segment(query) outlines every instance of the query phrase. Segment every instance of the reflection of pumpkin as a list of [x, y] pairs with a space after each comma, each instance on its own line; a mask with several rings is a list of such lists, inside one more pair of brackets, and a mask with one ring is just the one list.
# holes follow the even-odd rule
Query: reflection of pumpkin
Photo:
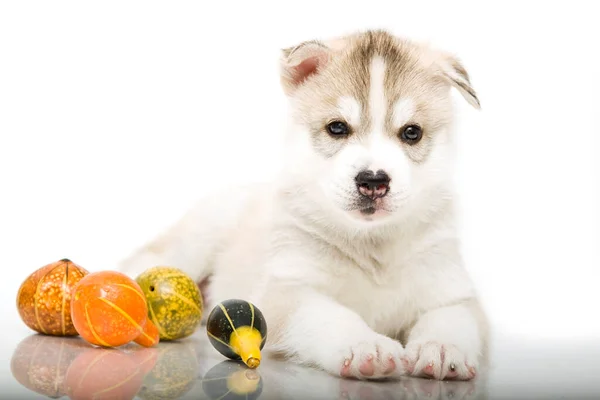
[[140, 398], [146, 400], [179, 398], [192, 389], [196, 383], [199, 366], [194, 346], [192, 344], [173, 342], [161, 342], [156, 348], [158, 351], [158, 359], [154, 368], [145, 377], [142, 387], [137, 395]]
[[195, 281], [179, 269], [170, 267], [154, 267], [145, 271], [135, 279], [146, 296], [149, 312], [148, 316], [158, 328], [161, 340], [175, 340], [187, 337], [193, 334], [200, 324], [203, 312], [203, 305], [201, 293]]
[[158, 342], [158, 332], [151, 321], [147, 319], [147, 307], [145, 297], [138, 284], [133, 280], [120, 272], [112, 271], [102, 271], [89, 274], [80, 281], [73, 289], [71, 305], [71, 312], [74, 326], [82, 337], [87, 341], [98, 346], [109, 347], [117, 347], [135, 340], [137, 342], [145, 346], [152, 346]]
[[21, 318], [28, 327], [40, 333], [59, 336], [69, 336], [78, 335], [71, 320], [70, 309], [71, 289], [89, 272], [66, 258], [57, 262], [49, 264], [37, 270], [27, 277], [21, 285], [17, 297], [17, 306]]
[[156, 360], [156, 348], [143, 348], [130, 354], [116, 349], [110, 350], [93, 348], [79, 355], [71, 364], [66, 374], [65, 380], [66, 394], [73, 400], [92, 399], [96, 400], [109, 399], [133, 399], [140, 388], [145, 374], [153, 367]]
[[24, 339], [16, 348], [11, 358], [11, 370], [14, 377], [21, 385], [35, 392], [51, 398], [59, 398], [65, 395], [64, 379], [68, 368], [72, 361], [80, 354], [89, 348], [89, 345], [79, 338], [68, 337], [55, 337], [35, 334]]

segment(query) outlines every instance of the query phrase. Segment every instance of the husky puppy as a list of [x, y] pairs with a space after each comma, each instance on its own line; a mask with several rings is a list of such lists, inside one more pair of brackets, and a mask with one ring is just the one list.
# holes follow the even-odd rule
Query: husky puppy
[[479, 109], [479, 101], [464, 67], [454, 56], [382, 31], [365, 31], [326, 41], [313, 40], [282, 50], [280, 78], [290, 109], [285, 136], [284, 165], [278, 178], [269, 184], [254, 185], [204, 199], [173, 226], [124, 260], [119, 269], [132, 277], [154, 265], [176, 266], [203, 284], [207, 310], [223, 299], [238, 298], [249, 300], [262, 310], [268, 323], [269, 334], [265, 350], [298, 363], [314, 366], [337, 376], [364, 379], [394, 378], [405, 375], [442, 379], [471, 380], [477, 373], [487, 346], [487, 322], [471, 280], [463, 266], [457, 234], [452, 182], [454, 147], [452, 88], [456, 88], [471, 105]]

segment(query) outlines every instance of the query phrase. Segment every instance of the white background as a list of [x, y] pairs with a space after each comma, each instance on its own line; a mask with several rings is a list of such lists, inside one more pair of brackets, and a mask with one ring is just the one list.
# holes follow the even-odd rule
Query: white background
[[509, 334], [531, 339], [600, 337], [599, 169], [600, 125], [598, 41], [600, 37], [592, 1], [571, 1], [549, 6], [550, 2], [380, 2], [277, 2], [275, 6], [252, 2], [32, 2], [8, 1], [0, 3], [0, 252], [2, 316], [11, 327], [6, 336], [17, 341], [29, 332], [19, 320], [14, 303], [18, 287], [26, 276], [43, 265], [67, 257], [91, 271], [114, 268], [117, 261], [179, 217], [198, 197], [240, 180], [265, 179], [274, 171], [278, 157], [277, 140], [285, 109], [277, 73], [279, 49], [309, 39], [335, 36], [358, 29], [386, 28], [397, 34], [425, 40], [459, 55], [466, 66], [482, 102], [482, 111], [474, 111], [457, 95], [460, 114], [460, 162], [457, 179], [460, 183], [464, 253], [495, 326]]

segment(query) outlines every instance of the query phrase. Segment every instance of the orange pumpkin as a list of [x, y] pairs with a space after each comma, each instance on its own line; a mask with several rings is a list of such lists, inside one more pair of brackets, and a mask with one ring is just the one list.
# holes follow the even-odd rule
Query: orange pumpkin
[[117, 347], [133, 341], [144, 346], [153, 346], [159, 342], [158, 330], [151, 321], [147, 319], [147, 304], [143, 292], [136, 282], [124, 274], [116, 271], [102, 271], [89, 274], [75, 286], [72, 293], [71, 310], [71, 316], [76, 330], [85, 340], [95, 345], [105, 347]]
[[19, 289], [17, 296], [17, 306], [20, 317], [27, 326], [36, 332], [56, 336], [75, 336], [77, 332], [71, 320], [70, 308], [71, 290], [89, 272], [80, 266], [67, 259], [63, 259], [47, 265], [35, 271], [24, 280]]

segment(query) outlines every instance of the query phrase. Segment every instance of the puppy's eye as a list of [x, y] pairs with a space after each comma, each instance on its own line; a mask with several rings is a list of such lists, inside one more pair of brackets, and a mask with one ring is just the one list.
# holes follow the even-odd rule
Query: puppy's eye
[[336, 137], [343, 137], [348, 136], [350, 132], [350, 128], [349, 127], [345, 122], [339, 121], [331, 121], [326, 127], [327, 131], [331, 136]]
[[401, 129], [401, 132], [400, 136], [403, 141], [409, 144], [415, 144], [421, 140], [422, 136], [422, 128], [417, 125], [407, 125]]

